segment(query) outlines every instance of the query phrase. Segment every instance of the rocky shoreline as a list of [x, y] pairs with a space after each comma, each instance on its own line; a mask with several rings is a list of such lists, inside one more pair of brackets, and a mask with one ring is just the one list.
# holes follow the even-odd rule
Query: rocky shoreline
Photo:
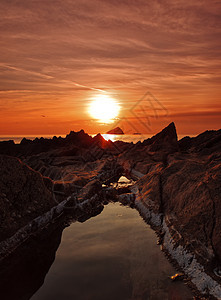
[[159, 243], [166, 255], [170, 261], [177, 269], [185, 274], [186, 281], [190, 288], [194, 290], [196, 295], [197, 293], [200, 297], [204, 296], [204, 299], [220, 299], [221, 291], [221, 282], [215, 278], [214, 273], [210, 271], [205, 269], [203, 265], [199, 263], [194, 252], [189, 251], [177, 241], [176, 237], [172, 236], [171, 232], [171, 228], [168, 224], [168, 220], [165, 218], [163, 218], [162, 224], [160, 220], [162, 220], [162, 215], [155, 214], [146, 207], [140, 200], [138, 196], [135, 202], [135, 207], [146, 222], [151, 225], [159, 237]]
[[[145, 220], [159, 233], [164, 250], [173, 258], [199, 291], [206, 297], [221, 299], [221, 192], [221, 131], [207, 131], [194, 138], [186, 137], [178, 142], [175, 125], [173, 123], [150, 139], [135, 144], [118, 141], [117, 142], [105, 141], [100, 134], [92, 138], [83, 131], [70, 133], [66, 138], [38, 139], [31, 141], [24, 139], [18, 145], [11, 142], [0, 142], [0, 188], [1, 216], [0, 241], [4, 248], [5, 254], [12, 244], [5, 242], [11, 240], [21, 242], [23, 234], [17, 234], [26, 228], [39, 229], [36, 225], [43, 226], [50, 222], [61, 213], [71, 212], [77, 216], [80, 222], [102, 208], [109, 201], [116, 201], [136, 207]], [[127, 186], [116, 184], [121, 176], [137, 181]], [[42, 217], [46, 223], [39, 222]]]

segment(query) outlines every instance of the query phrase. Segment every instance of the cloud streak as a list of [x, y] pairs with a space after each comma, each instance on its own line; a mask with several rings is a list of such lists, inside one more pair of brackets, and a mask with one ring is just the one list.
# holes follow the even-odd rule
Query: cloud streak
[[26, 100], [30, 110], [37, 105], [46, 108], [46, 115], [56, 107], [57, 111], [61, 111], [61, 119], [67, 112], [68, 107], [80, 115], [82, 119], [86, 118], [85, 107], [90, 100], [91, 94], [107, 92], [117, 97], [122, 107], [122, 113], [137, 101], [146, 91], [150, 91], [165, 104], [172, 113], [180, 114], [184, 111], [200, 110], [209, 106], [216, 107], [220, 96], [221, 62], [220, 64], [221, 3], [214, 0], [197, 0], [193, 2], [170, 0], [139, 0], [135, 1], [97, 0], [93, 1], [85, 0], [76, 0], [34, 1], [30, 0], [10, 1], [2, 0], [0, 4], [0, 31], [1, 35], [0, 48], [0, 100], [8, 110], [16, 111], [16, 107], [20, 111], [19, 107], [13, 100], [13, 92], [18, 102]]

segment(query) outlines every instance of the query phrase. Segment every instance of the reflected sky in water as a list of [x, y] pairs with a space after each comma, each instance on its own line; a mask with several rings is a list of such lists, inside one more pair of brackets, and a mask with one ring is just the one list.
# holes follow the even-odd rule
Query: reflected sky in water
[[160, 249], [156, 244], [156, 235], [141, 218], [136, 210], [121, 206], [117, 203], [109, 203], [101, 214], [88, 220], [84, 223], [74, 223], [64, 230], [61, 244], [57, 252], [55, 261], [46, 277], [44, 285], [39, 290], [31, 299], [33, 300], [70, 299], [87, 300], [122, 299], [139, 299], [143, 300], [150, 299], [184, 299], [191, 299], [191, 293], [182, 282], [172, 283], [168, 277], [176, 272], [164, 256]]

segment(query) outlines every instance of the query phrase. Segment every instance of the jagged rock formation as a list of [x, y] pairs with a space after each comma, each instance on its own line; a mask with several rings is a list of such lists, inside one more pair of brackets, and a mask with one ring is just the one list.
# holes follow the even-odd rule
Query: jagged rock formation
[[150, 172], [154, 170], [154, 169], [158, 169], [166, 165], [168, 155], [178, 151], [177, 135], [174, 123], [172, 123], [164, 129], [159, 133], [151, 138], [143, 141], [144, 142], [139, 142], [132, 146], [127, 148], [124, 152], [119, 155], [118, 160], [127, 172], [129, 174], [137, 179]]
[[[99, 192], [98, 185], [94, 188], [91, 182], [97, 182], [106, 184], [118, 180], [122, 173], [122, 167], [117, 164], [108, 147], [112, 147], [112, 141], [106, 142], [100, 134], [93, 138], [85, 133], [82, 129], [80, 132], [72, 132], [64, 138], [43, 139], [43, 138], [32, 141], [24, 139], [17, 146], [13, 141], [0, 143], [0, 149], [9, 155], [14, 155], [22, 158], [23, 162], [13, 156], [0, 155], [0, 214], [1, 218], [0, 237], [0, 241], [12, 236], [17, 230], [24, 226], [37, 217], [42, 215], [49, 210], [72, 195], [78, 195], [78, 199], [80, 203], [90, 198], [96, 207], [98, 201], [102, 202], [104, 198]], [[89, 213], [87, 207], [92, 208], [86, 201], [82, 209]], [[80, 209], [79, 214], [83, 214]]]
[[12, 141], [8, 141], [0, 142], [0, 154], [4, 154], [23, 158], [41, 153], [60, 149], [62, 154], [62, 151], [66, 152], [67, 156], [71, 155], [80, 148], [84, 149], [90, 147], [95, 146], [99, 143], [97, 139], [97, 136], [93, 138], [84, 132], [84, 130], [77, 132], [72, 131], [64, 138], [55, 136], [51, 139], [43, 138], [37, 138], [32, 141], [25, 138], [23, 138], [20, 144], [16, 144]]
[[[194, 262], [194, 268], [197, 269], [195, 261], [205, 267], [205, 271], [218, 283], [221, 279], [213, 273], [214, 267], [219, 274], [221, 262], [221, 158], [221, 131], [207, 131], [194, 138], [186, 137], [178, 142], [175, 125], [172, 123], [152, 138], [135, 144], [131, 143], [105, 141], [100, 134], [92, 138], [83, 131], [70, 133], [66, 138], [38, 139], [33, 141], [23, 140], [20, 145], [16, 145], [11, 141], [0, 144], [0, 153], [21, 157], [23, 161], [46, 177], [38, 176], [44, 184], [42, 199], [52, 191], [55, 196], [57, 203], [71, 195], [77, 195], [79, 205], [77, 209], [89, 211], [98, 204], [98, 210], [102, 209], [102, 202], [112, 200], [135, 205], [149, 222], [157, 229], [165, 246], [172, 255], [177, 249], [189, 259], [174, 254], [178, 262], [182, 262], [181, 268], [186, 269], [186, 263], [190, 265]], [[122, 174], [137, 181], [135, 185], [126, 189], [116, 189], [107, 186], [112, 182], [116, 182]], [[200, 287], [195, 283], [201, 291], [212, 290], [216, 298], [219, 293], [219, 289], [208, 277]], [[6, 205], [7, 201], [1, 200], [4, 204], [2, 213], [6, 220], [11, 207]], [[12, 158], [12, 166], [18, 164], [18, 160]], [[7, 187], [13, 186], [13, 180], [17, 180], [15, 175]], [[28, 184], [27, 188], [31, 190], [37, 187]], [[4, 223], [5, 228], [10, 227], [8, 223]], [[188, 271], [188, 276], [192, 271]], [[12, 194], [17, 191], [13, 190]]]
[[[221, 229], [221, 202], [220, 198], [221, 192], [221, 131], [215, 132], [208, 132], [191, 139], [191, 143], [188, 143], [188, 149], [185, 142], [186, 138], [177, 143], [175, 132], [171, 134], [172, 124], [163, 131], [152, 139], [154, 148], [157, 139], [157, 144], [161, 149], [168, 149], [167, 155], [165, 155], [161, 164], [154, 154], [154, 157], [148, 157], [150, 167], [145, 176], [137, 182], [144, 202], [153, 212], [162, 214], [168, 217], [168, 220], [180, 235], [179, 240], [184, 244], [193, 250], [197, 248], [198, 256], [205, 262], [212, 262], [214, 258], [221, 261], [221, 237], [217, 237]], [[173, 146], [171, 148], [167, 148], [167, 144], [162, 140], [156, 138], [165, 135], [168, 129], [168, 135], [166, 141]], [[151, 139], [148, 143], [149, 149], [152, 149]], [[147, 148], [147, 156], [150, 155]], [[143, 162], [147, 162], [146, 156]], [[148, 144], [144, 140], [144, 145]], [[161, 148], [161, 142], [164, 147]]]
[[[173, 124], [171, 124], [159, 134], [153, 138], [144, 142], [135, 147], [133, 152], [127, 151], [125, 162], [122, 153], [119, 158], [121, 163], [128, 168], [131, 174], [137, 174], [142, 178], [136, 182], [138, 188], [136, 205], [144, 212], [145, 219], [149, 221], [161, 234], [165, 234], [165, 245], [170, 254], [175, 257], [178, 263], [186, 271], [188, 275], [192, 274], [194, 284], [204, 293], [208, 292], [217, 298], [221, 297], [221, 288], [212, 280], [214, 279], [221, 283], [220, 278], [214, 275], [214, 268], [217, 275], [220, 271], [221, 261], [221, 153], [221, 130], [206, 132], [194, 138], [185, 138], [178, 142], [174, 130]], [[198, 278], [194, 278], [199, 271], [193, 271], [198, 263], [205, 268], [205, 272], [211, 277], [204, 277], [203, 273], [198, 273]], [[143, 161], [142, 158], [142, 153], [140, 149], [143, 149]], [[183, 248], [178, 251], [178, 246]], [[152, 152], [153, 148], [156, 152]], [[130, 159], [134, 156], [134, 160]]]

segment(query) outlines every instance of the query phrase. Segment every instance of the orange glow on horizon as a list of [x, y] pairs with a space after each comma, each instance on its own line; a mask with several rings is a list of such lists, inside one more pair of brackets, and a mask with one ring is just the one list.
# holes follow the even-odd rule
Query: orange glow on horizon
[[[38, 135], [51, 134], [49, 135], [68, 134], [71, 130], [78, 131], [83, 129], [88, 133], [94, 134], [99, 133], [105, 133], [117, 126], [121, 127], [126, 134], [132, 134], [138, 132], [145, 134], [154, 134], [158, 132], [173, 121], [177, 128], [178, 134], [196, 135], [206, 130], [214, 129], [215, 130], [220, 129], [221, 111], [221, 106], [218, 101], [214, 101], [214, 105], [202, 104], [202, 101], [195, 100], [194, 104], [186, 102], [184, 97], [179, 96], [179, 106], [174, 104], [173, 100], [165, 100], [162, 95], [156, 93], [157, 98], [167, 109], [168, 113], [164, 111], [161, 107], [149, 102], [138, 102], [141, 97], [136, 94], [131, 96], [127, 91], [118, 95], [119, 102], [121, 103], [121, 110], [119, 111], [118, 120], [110, 124], [99, 123], [95, 118], [91, 118], [88, 114], [88, 106], [91, 101], [87, 91], [84, 97], [77, 98], [73, 101], [71, 96], [59, 101], [52, 106], [53, 101], [50, 97], [41, 99], [40, 94], [37, 102], [24, 101], [17, 96], [17, 103], [11, 98], [7, 101], [1, 111], [0, 126], [0, 135]], [[199, 103], [197, 107], [192, 106], [197, 102]], [[167, 99], [172, 98], [168, 93]], [[87, 102], [83, 99], [89, 99]], [[133, 108], [137, 103], [137, 107]]]
[[[219, 1], [212, 1], [208, 7], [208, 3], [200, 1], [189, 2], [185, 1], [148, 1], [148, 6], [145, 1], [121, 1], [117, 6], [111, 1], [65, 1], [28, 1], [21, 0], [16, 2], [5, 1], [1, 2], [1, 32], [0, 65], [1, 72], [0, 101], [0, 135], [24, 135], [67, 134], [71, 130], [78, 131], [82, 129], [89, 133], [104, 133], [118, 126], [122, 128], [125, 133], [132, 134], [137, 132], [151, 134], [156, 133], [173, 121], [176, 125], [178, 134], [198, 134], [208, 129], [221, 129], [220, 48], [220, 20], [217, 16], [221, 14], [221, 5]], [[98, 95], [112, 95], [120, 107], [110, 107], [105, 111], [111, 114], [103, 117], [99, 104], [91, 108], [92, 115], [87, 113], [91, 102]], [[143, 98], [148, 91], [152, 96]]]

